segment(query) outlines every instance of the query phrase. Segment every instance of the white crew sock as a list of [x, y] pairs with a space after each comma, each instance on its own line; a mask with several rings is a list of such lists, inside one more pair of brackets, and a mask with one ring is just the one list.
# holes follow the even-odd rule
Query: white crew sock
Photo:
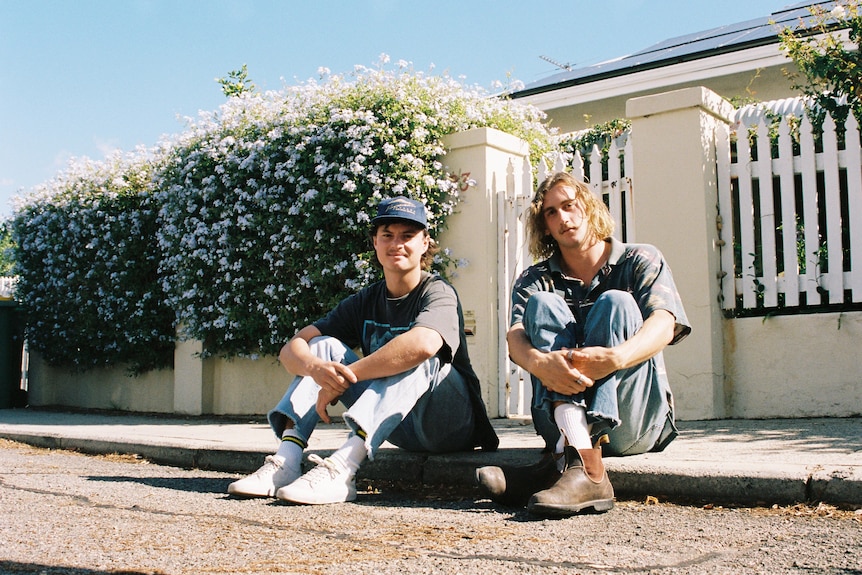
[[293, 428], [284, 430], [279, 447], [274, 456], [282, 459], [284, 465], [290, 468], [301, 469], [302, 456], [306, 443], [299, 435]]
[[566, 403], [558, 405], [554, 410], [554, 418], [557, 425], [562, 431], [561, 437], [556, 447], [557, 454], [563, 452], [566, 442], [576, 449], [592, 449], [592, 444], [590, 434], [590, 428], [587, 422], [585, 408], [574, 404]]
[[343, 467], [353, 473], [357, 472], [362, 462], [367, 458], [367, 451], [364, 437], [354, 433], [347, 440], [329, 459], [336, 462]]

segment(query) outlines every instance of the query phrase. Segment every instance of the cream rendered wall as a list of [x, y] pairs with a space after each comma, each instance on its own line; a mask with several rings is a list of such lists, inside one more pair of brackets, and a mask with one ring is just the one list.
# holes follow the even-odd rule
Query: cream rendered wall
[[726, 355], [726, 389], [728, 416], [738, 418], [789, 418], [826, 416], [841, 417], [862, 415], [862, 312], [812, 314], [758, 318], [741, 318], [726, 320], [724, 332]]
[[[217, 358], [200, 359], [196, 354], [200, 348], [199, 341], [178, 342], [175, 358], [176, 369], [157, 370], [138, 376], [130, 376], [121, 368], [93, 370], [81, 373], [72, 373], [67, 370], [50, 367], [35, 354], [31, 354], [29, 374], [30, 382], [28, 397], [30, 406], [52, 406], [193, 415], [211, 414], [224, 415], [257, 415], [267, 413], [283, 395], [293, 376], [282, 368], [275, 357], [225, 359]], [[330, 415], [338, 415], [344, 411], [339, 407], [329, 407]]]
[[529, 152], [526, 142], [497, 130], [482, 128], [447, 136], [443, 141], [448, 151], [445, 160], [446, 169], [453, 174], [467, 174], [476, 183], [461, 193], [461, 200], [456, 213], [450, 216], [447, 230], [439, 238], [441, 245], [450, 247], [456, 259], [466, 259], [468, 266], [458, 269], [452, 283], [458, 294], [467, 320], [474, 319], [474, 334], [467, 337], [470, 358], [481, 384], [483, 397], [490, 416], [495, 417], [506, 412], [500, 401], [500, 366], [508, 355], [500, 340], [500, 331], [506, 329], [507, 319], [500, 326], [498, 280], [501, 259], [498, 253], [500, 246], [499, 206], [507, 191], [522, 184], [521, 166]]
[[730, 104], [705, 88], [689, 88], [682, 90], [634, 99], [628, 101], [627, 112], [632, 122], [634, 201], [636, 242], [653, 244], [662, 251], [672, 271], [693, 332], [683, 341], [666, 349], [665, 355], [670, 383], [676, 397], [677, 414], [680, 419], [708, 419], [724, 416], [723, 370], [724, 364], [720, 309], [717, 304], [719, 291], [716, 275], [720, 270], [717, 227], [717, 181], [715, 163], [715, 135], [718, 130], [727, 130], [727, 119], [732, 111]]
[[174, 377], [173, 370], [168, 369], [152, 371], [140, 376], [130, 376], [121, 368], [92, 370], [81, 373], [73, 373], [68, 370], [50, 367], [36, 354], [30, 353], [28, 402], [32, 406], [53, 406], [160, 413], [173, 412], [173, 393]]
[[[265, 356], [257, 359], [239, 358], [227, 360], [220, 359], [214, 360], [213, 379], [214, 402], [212, 412], [216, 414], [261, 414], [266, 413], [277, 404], [287, 389], [293, 378], [280, 364], [275, 356]], [[329, 408], [330, 415], [335, 415], [335, 408]]]
[[213, 402], [213, 380], [214, 358], [204, 359], [200, 357], [203, 350], [203, 342], [192, 340], [179, 340], [176, 344], [174, 356], [174, 391], [173, 412], [191, 415], [198, 415], [212, 412]]

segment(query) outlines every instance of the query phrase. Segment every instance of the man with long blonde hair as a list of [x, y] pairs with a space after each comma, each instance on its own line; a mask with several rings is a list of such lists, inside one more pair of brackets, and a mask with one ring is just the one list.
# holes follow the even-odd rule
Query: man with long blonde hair
[[613, 238], [614, 222], [605, 204], [582, 182], [563, 172], [551, 175], [539, 186], [526, 215], [529, 248], [537, 263], [525, 270], [513, 286], [511, 321], [507, 337], [510, 359], [530, 373], [533, 386], [532, 418], [537, 433], [544, 438], [546, 455], [538, 464], [518, 468], [490, 466], [477, 469], [478, 486], [495, 501], [513, 505], [527, 504], [530, 513], [549, 516], [571, 515], [588, 508], [606, 512], [613, 507], [614, 494], [601, 455], [627, 455], [662, 450], [676, 435], [672, 396], [664, 367], [662, 349], [683, 339], [691, 330], [667, 263], [655, 247], [645, 244], [624, 244]]

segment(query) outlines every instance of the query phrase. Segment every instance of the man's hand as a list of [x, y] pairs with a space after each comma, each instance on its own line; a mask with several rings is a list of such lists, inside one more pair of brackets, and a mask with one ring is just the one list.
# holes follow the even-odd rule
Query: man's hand
[[581, 393], [594, 384], [594, 379], [590, 377], [581, 369], [574, 366], [572, 353], [576, 350], [563, 349], [556, 351], [545, 352], [535, 365], [535, 369], [533, 373], [542, 383], [549, 390], [568, 395]]
[[593, 385], [595, 380], [590, 372], [585, 373], [573, 365], [573, 356], [574, 350], [565, 349], [546, 352], [538, 349], [531, 344], [521, 323], [517, 323], [511, 327], [507, 335], [507, 340], [510, 358], [517, 364], [541, 381], [543, 386], [552, 391], [567, 395], [579, 394]]
[[566, 354], [567, 360], [572, 367], [585, 375], [594, 381], [599, 380], [613, 373], [619, 369], [618, 360], [617, 356], [612, 348], [595, 346], [568, 350]]
[[567, 351], [567, 360], [574, 369], [582, 373], [593, 381], [600, 380], [620, 370], [636, 366], [650, 359], [660, 352], [672, 341], [675, 327], [675, 317], [667, 310], [656, 310], [645, 321], [639, 330], [631, 337], [620, 344], [613, 347], [592, 346], [574, 349]]
[[321, 389], [318, 394], [316, 406], [316, 411], [324, 423], [331, 423], [331, 419], [328, 415], [327, 406], [336, 404], [340, 395], [334, 395], [323, 389]]
[[342, 394], [353, 384], [357, 382], [357, 377], [349, 367], [337, 362], [321, 362], [315, 364], [310, 371], [310, 375], [320, 387], [316, 406], [316, 410], [323, 421], [327, 423], [331, 422], [326, 409], [328, 405], [334, 405]]

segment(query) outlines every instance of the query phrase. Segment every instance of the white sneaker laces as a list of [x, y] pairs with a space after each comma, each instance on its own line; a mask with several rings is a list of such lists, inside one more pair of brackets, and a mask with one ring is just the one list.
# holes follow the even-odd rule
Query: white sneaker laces
[[316, 467], [311, 470], [301, 477], [312, 486], [323, 482], [333, 480], [346, 471], [345, 469], [329, 459], [324, 459], [316, 454], [309, 454], [308, 459], [311, 462], [316, 464]]
[[269, 474], [274, 473], [281, 469], [283, 465], [272, 455], [265, 456], [265, 463], [252, 475], [259, 476], [263, 476]]

